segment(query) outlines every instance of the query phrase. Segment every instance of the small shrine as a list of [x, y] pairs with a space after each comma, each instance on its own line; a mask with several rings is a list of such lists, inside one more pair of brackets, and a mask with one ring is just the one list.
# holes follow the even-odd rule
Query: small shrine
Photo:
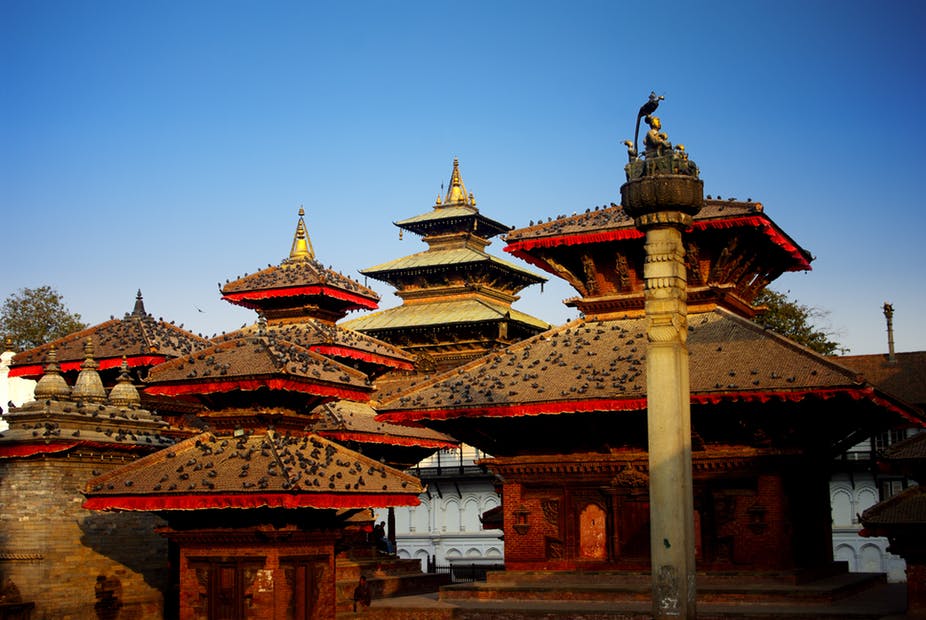
[[402, 301], [401, 305], [346, 321], [344, 326], [400, 346], [415, 357], [417, 368], [423, 372], [442, 371], [538, 333], [550, 327], [547, 323], [512, 308], [519, 291], [528, 286], [544, 282], [545, 278], [512, 263], [488, 254], [485, 250], [492, 237], [507, 232], [508, 227], [479, 213], [473, 193], [467, 192], [459, 170], [459, 163], [455, 158], [448, 188], [445, 197], [438, 196], [432, 210], [395, 223], [401, 230], [420, 235], [428, 246], [427, 250], [362, 270], [363, 274], [394, 286]]
[[[137, 291], [132, 311], [125, 313], [121, 320], [114, 317], [102, 323], [68, 335], [35, 348], [15, 354], [10, 364], [9, 376], [38, 380], [42, 376], [44, 360], [51, 348], [55, 348], [59, 371], [69, 385], [73, 385], [84, 362], [84, 343], [89, 338], [93, 339], [97, 372], [106, 388], [113, 388], [122, 373], [123, 359], [128, 368], [128, 376], [135, 387], [140, 388], [150, 369], [157, 364], [204, 349], [210, 343], [207, 339], [184, 329], [182, 325], [155, 318], [146, 311], [141, 290]], [[140, 390], [142, 408], [157, 412], [176, 426], [171, 432], [184, 437], [185, 416], [195, 415], [198, 408], [194, 403], [178, 399], [164, 400]]]

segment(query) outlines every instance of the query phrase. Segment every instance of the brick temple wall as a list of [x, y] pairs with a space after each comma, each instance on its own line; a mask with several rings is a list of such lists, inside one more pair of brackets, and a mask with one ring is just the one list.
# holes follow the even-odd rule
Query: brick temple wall
[[161, 619], [163, 615], [163, 592], [167, 582], [167, 541], [153, 530], [164, 523], [149, 513], [95, 513], [80, 508], [84, 498], [78, 491], [95, 471], [103, 472], [123, 464], [122, 459], [110, 460], [59, 457], [37, 458], [0, 460], [0, 574], [13, 580], [24, 600], [36, 603], [32, 618], [79, 620], [97, 617], [95, 610], [97, 577], [103, 576], [116, 591], [120, 606], [119, 620]]

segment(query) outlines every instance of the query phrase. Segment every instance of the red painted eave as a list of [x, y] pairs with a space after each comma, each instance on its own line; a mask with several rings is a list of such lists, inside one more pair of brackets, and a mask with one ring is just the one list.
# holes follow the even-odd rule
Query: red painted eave
[[449, 441], [382, 434], [345, 431], [318, 431], [318, 434], [329, 440], [340, 442], [350, 441], [360, 443], [409, 447], [418, 447], [432, 449], [454, 448], [458, 447], [458, 443]]
[[210, 381], [192, 381], [174, 384], [167, 383], [150, 385], [146, 389], [146, 393], [167, 396], [171, 396], [222, 393], [238, 390], [249, 391], [265, 388], [272, 390], [284, 390], [305, 393], [318, 396], [365, 402], [370, 396], [368, 391], [355, 388], [327, 385], [280, 378], [262, 379], [247, 379], [239, 378], [235, 379]]
[[325, 285], [310, 285], [312, 286], [291, 287], [263, 290], [255, 290], [224, 294], [223, 299], [235, 304], [251, 308], [259, 308], [260, 304], [255, 302], [267, 299], [276, 298], [324, 296], [347, 302], [352, 304], [352, 308], [374, 310], [378, 308], [376, 300]]
[[342, 357], [403, 370], [413, 370], [414, 366], [411, 362], [391, 357], [376, 354], [344, 346], [330, 345], [314, 345], [309, 348], [317, 353], [331, 357]]
[[[465, 417], [506, 418], [540, 415], [554, 415], [601, 411], [637, 411], [647, 409], [646, 398], [631, 399], [600, 399], [576, 401], [555, 401], [473, 408], [461, 408], [381, 411], [376, 418], [387, 422], [413, 424], [428, 420], [447, 420]], [[780, 391], [693, 392], [690, 403], [694, 405], [714, 405], [724, 402], [751, 402], [764, 403], [774, 400], [780, 402], [800, 402], [809, 397], [822, 400], [829, 400], [838, 396], [845, 396], [854, 400], [868, 400], [918, 426], [924, 426], [924, 420], [913, 410], [891, 400], [870, 386], [864, 386], [857, 388], [812, 389]]]
[[417, 495], [410, 493], [352, 494], [321, 493], [261, 493], [245, 494], [213, 493], [155, 496], [119, 495], [90, 497], [83, 504], [84, 509], [102, 511], [156, 511], [224, 509], [291, 508], [339, 509], [399, 506], [417, 506], [420, 502]]
[[[633, 228], [621, 228], [612, 230], [541, 237], [516, 241], [508, 244], [504, 250], [550, 273], [554, 273], [543, 260], [531, 257], [530, 251], [537, 248], [543, 248], [611, 242], [642, 238], [644, 234]], [[811, 255], [800, 248], [768, 219], [760, 216], [745, 216], [735, 218], [696, 220], [691, 227], [692, 230], [704, 230], [743, 227], [757, 228], [775, 245], [782, 249], [795, 261], [788, 271], [810, 270]]]
[[[44, 373], [44, 364], [31, 364], [30, 365], [16, 366], [12, 367], [9, 372], [9, 377], [20, 377], [34, 379], [40, 378]], [[155, 366], [168, 360], [167, 356], [161, 355], [149, 355], [145, 356], [132, 356], [125, 358], [129, 367], [144, 367]], [[100, 371], [121, 366], [122, 356], [118, 357], [102, 358], [96, 358]], [[62, 372], [79, 371], [84, 361], [83, 360], [58, 363]]]

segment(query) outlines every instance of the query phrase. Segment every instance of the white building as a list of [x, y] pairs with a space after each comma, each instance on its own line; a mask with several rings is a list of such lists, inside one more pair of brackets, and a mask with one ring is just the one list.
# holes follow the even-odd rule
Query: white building
[[[400, 558], [419, 558], [425, 571], [429, 558], [438, 565], [499, 565], [503, 563], [503, 550], [502, 531], [498, 529], [483, 529], [481, 519], [484, 513], [501, 505], [494, 484], [494, 476], [476, 463], [484, 454], [472, 447], [464, 444], [459, 448], [443, 450], [426, 459], [410, 472], [420, 478], [428, 489], [420, 496], [421, 504], [415, 507], [395, 507], [396, 552]], [[386, 520], [387, 510], [379, 510], [376, 515], [377, 522]]]
[[[10, 403], [17, 407], [33, 400], [34, 389], [36, 381], [17, 377], [9, 378], [10, 363], [15, 354], [12, 350], [5, 350], [0, 355], [0, 412], [7, 413]], [[5, 419], [0, 418], [0, 432], [9, 427]]]

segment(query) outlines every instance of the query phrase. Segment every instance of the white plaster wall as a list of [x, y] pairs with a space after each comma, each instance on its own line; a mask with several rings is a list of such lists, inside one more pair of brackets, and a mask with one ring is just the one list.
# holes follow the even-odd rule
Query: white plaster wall
[[906, 580], [905, 565], [904, 559], [886, 551], [890, 542], [884, 537], [872, 538], [859, 536], [861, 528], [858, 517], [863, 511], [878, 502], [878, 491], [873, 475], [869, 473], [858, 473], [852, 476], [841, 473], [833, 476], [830, 482], [830, 493], [833, 524], [833, 549], [835, 560], [848, 561], [850, 572], [884, 572], [890, 582], [902, 582]]
[[[25, 403], [34, 400], [34, 389], [36, 381], [17, 377], [9, 378], [9, 365], [15, 354], [11, 351], [4, 351], [0, 356], [0, 406], [5, 414], [8, 410], [8, 404], [11, 400], [15, 406], [20, 406]], [[9, 424], [4, 419], [0, 417], [0, 431], [7, 429]]]

